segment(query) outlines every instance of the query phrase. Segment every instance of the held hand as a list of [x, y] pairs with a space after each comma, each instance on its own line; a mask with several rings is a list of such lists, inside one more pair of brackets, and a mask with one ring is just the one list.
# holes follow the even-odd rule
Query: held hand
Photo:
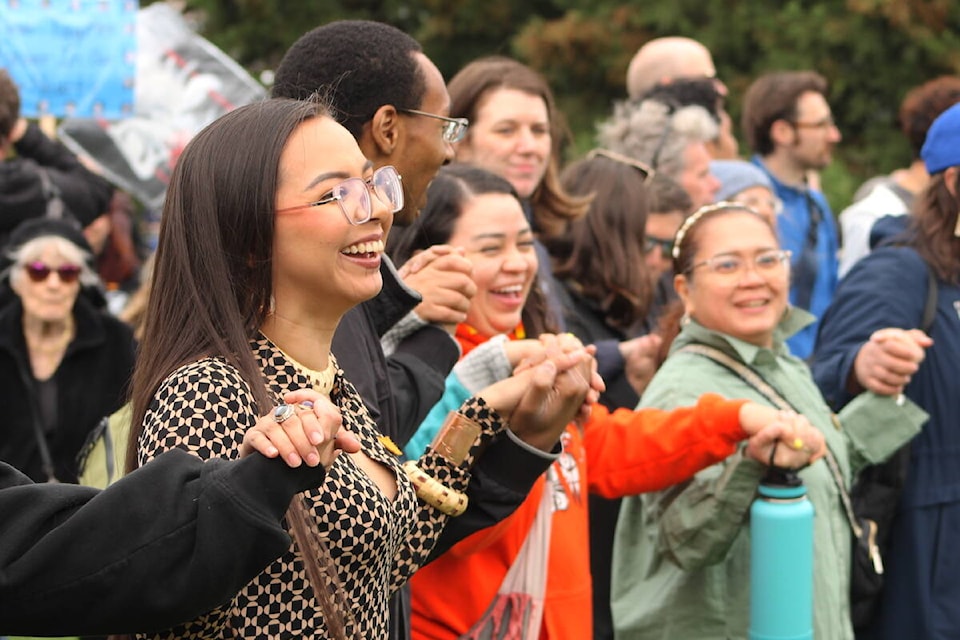
[[793, 412], [785, 412], [769, 406], [748, 401], [742, 405], [739, 411], [739, 419], [741, 428], [750, 436], [756, 435], [759, 432], [770, 425], [785, 420], [791, 420], [795, 413]]
[[881, 395], [895, 395], [901, 393], [919, 367], [925, 356], [925, 350], [934, 344], [932, 339], [923, 332], [917, 329], [907, 330], [895, 328], [886, 328], [874, 332], [869, 339], [860, 349], [854, 361], [850, 391], [857, 392], [866, 389]]
[[536, 339], [522, 339], [518, 340], [506, 340], [503, 344], [506, 355], [511, 367], [516, 371], [521, 365], [525, 367], [530, 366], [534, 366], [542, 362], [547, 358], [546, 351], [546, 346], [540, 341]]
[[430, 263], [439, 257], [456, 253], [462, 256], [466, 254], [464, 248], [443, 244], [437, 244], [416, 253], [398, 269], [399, 276], [404, 280], [420, 271]]
[[476, 292], [476, 286], [472, 278], [472, 263], [464, 257], [464, 250], [444, 245], [437, 245], [417, 254], [400, 269], [399, 273], [406, 284], [421, 294], [424, 300], [414, 309], [417, 315], [426, 321], [441, 325], [451, 334], [455, 332], [457, 324], [464, 322], [472, 299]]
[[810, 425], [806, 418], [791, 412], [771, 410], [777, 414], [776, 419], [754, 433], [748, 441], [746, 455], [766, 465], [771, 463], [771, 454], [775, 455], [772, 462], [776, 466], [786, 468], [801, 468], [814, 462], [826, 454], [826, 446], [822, 433]]
[[[572, 333], [562, 334], [542, 334], [538, 340], [544, 348], [543, 352], [535, 352], [515, 367], [515, 373], [524, 370], [525, 367], [537, 364], [552, 354], [570, 354], [584, 352], [588, 355], [591, 361], [589, 379], [590, 387], [584, 405], [591, 405], [598, 401], [600, 394], [606, 389], [604, 380], [599, 374], [595, 358], [596, 352], [596, 345], [590, 345], [584, 346], [580, 340]], [[585, 416], [589, 416], [589, 407], [585, 407]], [[560, 368], [566, 368], [565, 364]]]
[[288, 393], [284, 398], [290, 409], [280, 412], [281, 419], [278, 423], [277, 409], [258, 419], [257, 423], [245, 433], [241, 449], [241, 458], [256, 450], [269, 459], [281, 455], [290, 467], [298, 467], [304, 460], [311, 468], [321, 464], [327, 468], [333, 463], [341, 450], [350, 453], [360, 451], [360, 445], [354, 435], [340, 428], [342, 420], [338, 408], [325, 397], [309, 388]]
[[567, 424], [580, 413], [591, 386], [592, 369], [595, 365], [589, 352], [582, 349], [571, 353], [558, 353], [554, 351], [548, 359], [536, 365], [527, 367], [519, 373], [484, 390], [481, 394], [487, 402], [508, 420], [511, 431], [530, 445], [545, 451], [551, 451]]
[[[571, 333], [557, 334], [542, 334], [537, 341], [511, 341], [506, 343], [509, 357], [509, 346], [518, 342], [530, 342], [534, 343], [519, 347], [518, 353], [526, 355], [514, 368], [514, 373], [519, 373], [542, 362], [553, 355], [557, 356], [561, 354], [586, 353], [590, 361], [588, 376], [590, 387], [578, 414], [574, 419], [580, 424], [585, 423], [589, 418], [592, 406], [599, 400], [600, 395], [605, 389], [605, 383], [598, 372], [598, 366], [595, 359], [596, 349], [594, 345], [583, 346], [579, 339]], [[560, 360], [556, 361], [563, 366], [567, 367]], [[575, 361], [565, 360], [569, 363]]]
[[662, 337], [656, 334], [649, 334], [621, 342], [619, 346], [620, 352], [624, 359], [624, 370], [627, 380], [638, 395], [641, 395], [657, 370], [657, 357], [662, 341]]

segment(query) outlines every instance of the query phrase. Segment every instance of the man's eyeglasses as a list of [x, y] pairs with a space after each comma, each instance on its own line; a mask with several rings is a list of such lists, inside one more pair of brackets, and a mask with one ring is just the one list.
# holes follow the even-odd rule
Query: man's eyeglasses
[[757, 254], [750, 259], [734, 254], [725, 254], [716, 256], [695, 264], [689, 269], [689, 273], [700, 267], [706, 266], [711, 272], [721, 276], [731, 277], [739, 275], [745, 272], [751, 263], [756, 272], [762, 276], [770, 275], [777, 271], [781, 270], [791, 256], [791, 252], [787, 250], [767, 250]]
[[444, 141], [451, 144], [461, 141], [465, 135], [469, 126], [469, 121], [465, 118], [453, 118], [430, 113], [412, 109], [398, 109], [399, 112], [418, 116], [433, 118], [444, 122], [442, 129], [442, 136]]
[[372, 203], [369, 192], [373, 191], [382, 202], [387, 205], [391, 213], [395, 213], [403, 209], [404, 199], [400, 175], [393, 166], [388, 165], [377, 169], [369, 179], [349, 178], [334, 186], [328, 194], [314, 202], [280, 209], [276, 213], [282, 213], [299, 209], [325, 205], [336, 201], [346, 220], [353, 225], [360, 225], [370, 220], [372, 216]]
[[78, 280], [81, 272], [81, 267], [77, 265], [66, 264], [56, 268], [53, 268], [41, 262], [37, 261], [24, 265], [27, 274], [32, 281], [36, 283], [46, 282], [51, 273], [56, 273], [62, 283], [69, 284]]
[[644, 242], [644, 250], [647, 255], [659, 248], [661, 258], [665, 260], [671, 260], [674, 243], [673, 238], [665, 239], [647, 235]]
[[654, 169], [645, 163], [614, 151], [602, 148], [594, 148], [585, 155], [586, 160], [591, 160], [597, 157], [603, 157], [616, 162], [627, 165], [634, 168], [642, 174], [644, 183], [651, 179], [656, 173]]

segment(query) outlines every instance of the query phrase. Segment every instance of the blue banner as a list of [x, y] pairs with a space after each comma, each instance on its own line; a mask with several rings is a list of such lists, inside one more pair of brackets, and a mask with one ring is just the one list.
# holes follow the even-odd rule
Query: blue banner
[[32, 118], [42, 115], [120, 119], [133, 114], [134, 82], [136, 67], [136, 22], [138, 2], [129, 0], [0, 0], [0, 67], [6, 68], [21, 91], [22, 115]]
[[183, 147], [200, 129], [234, 108], [264, 98], [267, 91], [235, 61], [193, 31], [176, 8], [165, 2], [156, 2], [138, 11], [136, 19], [137, 44], [136, 67], [137, 80], [133, 114], [121, 120], [109, 121], [102, 118], [74, 117], [64, 119], [58, 130], [59, 137], [73, 152], [93, 159], [107, 178], [155, 211], [159, 211], [172, 170]]

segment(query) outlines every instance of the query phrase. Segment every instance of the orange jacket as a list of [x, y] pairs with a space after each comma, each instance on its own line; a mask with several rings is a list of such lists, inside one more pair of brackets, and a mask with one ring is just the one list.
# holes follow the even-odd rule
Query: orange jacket
[[[654, 409], [609, 411], [600, 405], [595, 406], [583, 431], [569, 424], [562, 438], [564, 451], [551, 469], [559, 480], [553, 503], [553, 518], [543, 621], [540, 638], [552, 640], [581, 640], [592, 637], [591, 580], [589, 558], [587, 501], [586, 490], [611, 498], [657, 490], [688, 479], [698, 471], [733, 454], [738, 442], [746, 437], [739, 424], [739, 410], [745, 400], [729, 401], [712, 394], [703, 396], [695, 407], [666, 412]], [[419, 570], [412, 579], [412, 632], [414, 640], [457, 638], [464, 633], [486, 612], [523, 543], [537, 512], [545, 485], [542, 477], [515, 513], [497, 525], [466, 538], [435, 561]]]

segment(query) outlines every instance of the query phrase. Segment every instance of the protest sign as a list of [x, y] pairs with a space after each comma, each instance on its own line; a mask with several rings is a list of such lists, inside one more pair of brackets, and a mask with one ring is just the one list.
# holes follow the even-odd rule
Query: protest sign
[[0, 3], [0, 67], [7, 69], [20, 91], [22, 115], [32, 118], [47, 116], [101, 117], [113, 120], [132, 114], [134, 94], [137, 2], [126, 0], [97, 1], [89, 0], [5, 0]]
[[266, 91], [232, 59], [193, 31], [179, 12], [168, 3], [153, 3], [138, 12], [136, 22], [137, 44], [136, 87], [133, 114], [121, 120], [68, 118], [59, 127], [59, 136], [74, 152], [92, 157], [110, 180], [133, 195], [155, 212], [159, 212], [172, 169], [184, 145], [205, 125], [236, 107], [264, 98]]

